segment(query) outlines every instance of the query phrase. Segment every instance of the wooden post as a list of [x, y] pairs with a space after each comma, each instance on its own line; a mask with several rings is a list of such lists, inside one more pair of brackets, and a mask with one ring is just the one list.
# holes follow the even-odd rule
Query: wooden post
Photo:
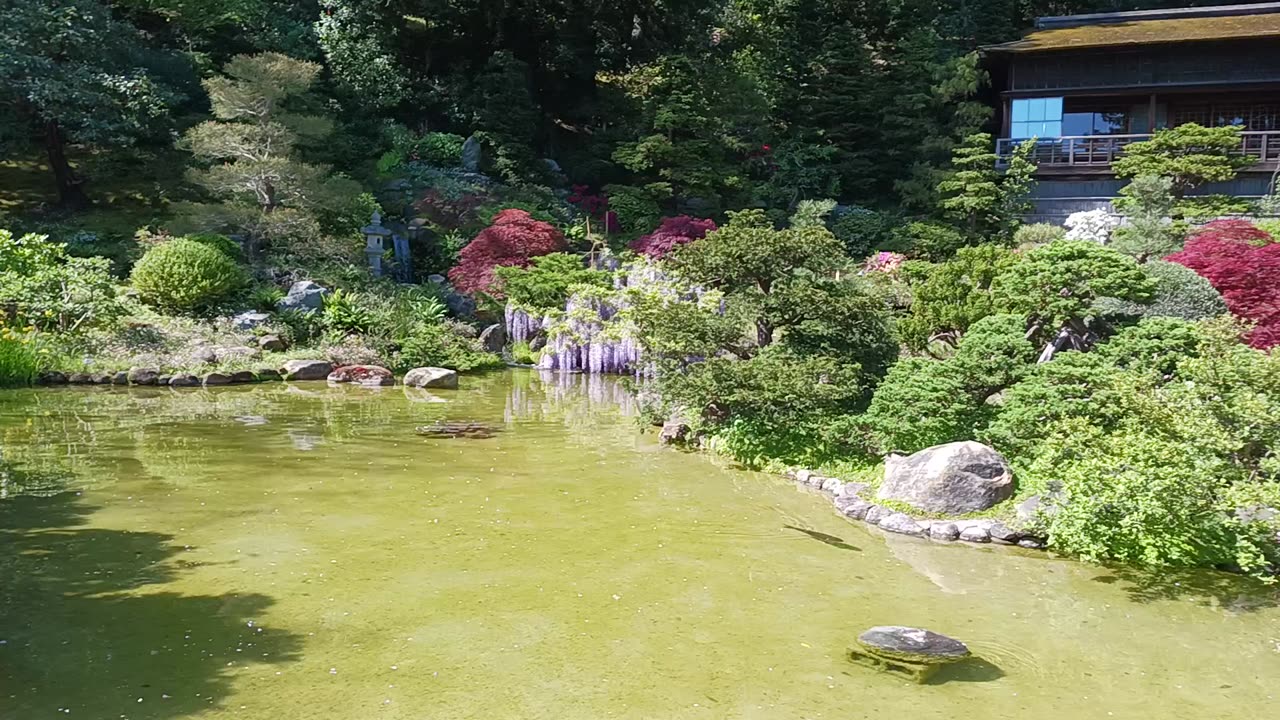
[[1155, 93], [1151, 93], [1149, 100], [1148, 132], [1154, 134], [1157, 128], [1157, 98]]

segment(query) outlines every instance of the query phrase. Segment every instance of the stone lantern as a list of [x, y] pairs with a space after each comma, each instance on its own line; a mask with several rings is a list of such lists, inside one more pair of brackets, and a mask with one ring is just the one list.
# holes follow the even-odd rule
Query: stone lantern
[[365, 252], [372, 274], [376, 277], [382, 277], [382, 258], [385, 248], [385, 238], [392, 236], [392, 231], [382, 225], [381, 214], [375, 211], [372, 215], [370, 224], [361, 229], [366, 238], [366, 245]]

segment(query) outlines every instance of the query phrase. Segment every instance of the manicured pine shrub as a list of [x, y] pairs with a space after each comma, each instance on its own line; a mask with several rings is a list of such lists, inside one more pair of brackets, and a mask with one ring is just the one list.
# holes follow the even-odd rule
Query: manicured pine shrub
[[1254, 347], [1264, 349], [1280, 345], [1280, 244], [1272, 243], [1269, 235], [1244, 220], [1221, 220], [1210, 223], [1188, 241], [1182, 250], [1167, 259], [1190, 268], [1209, 281], [1223, 297], [1233, 315], [1256, 325], [1247, 335], [1248, 342]]
[[480, 232], [459, 254], [460, 264], [449, 271], [449, 279], [457, 289], [467, 293], [484, 292], [500, 296], [495, 269], [500, 266], [528, 267], [532, 258], [563, 250], [566, 246], [563, 234], [549, 223], [536, 220], [526, 210], [508, 209], [497, 214], [491, 225]]
[[217, 304], [246, 283], [245, 274], [233, 259], [213, 245], [191, 239], [177, 239], [149, 249], [134, 267], [130, 280], [145, 302], [168, 309], [186, 311], [201, 309]]

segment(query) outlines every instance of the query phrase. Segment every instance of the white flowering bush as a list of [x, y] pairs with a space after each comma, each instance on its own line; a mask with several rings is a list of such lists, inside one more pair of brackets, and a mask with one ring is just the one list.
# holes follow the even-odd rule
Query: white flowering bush
[[1109, 241], [1112, 231], [1117, 227], [1118, 222], [1108, 211], [1101, 209], [1077, 212], [1070, 215], [1065, 222], [1067, 232], [1065, 236], [1066, 240], [1084, 240], [1100, 244], [1105, 244]]

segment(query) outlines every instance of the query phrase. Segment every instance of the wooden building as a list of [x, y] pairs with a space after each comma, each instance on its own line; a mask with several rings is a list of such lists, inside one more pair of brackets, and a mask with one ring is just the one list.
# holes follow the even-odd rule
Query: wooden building
[[1193, 122], [1208, 126], [1243, 125], [1241, 152], [1258, 160], [1233, 183], [1203, 188], [1199, 192], [1254, 196], [1264, 195], [1280, 160], [1280, 2], [1242, 5], [1095, 14], [1038, 18], [1034, 29], [1020, 40], [984, 48], [985, 61], [1000, 99], [998, 153], [1005, 158], [1016, 144], [1036, 137], [1035, 157], [1038, 163], [1035, 219], [1059, 222], [1072, 212], [1108, 206], [1125, 181], [1115, 178], [1110, 165], [1129, 143], [1149, 138], [1154, 129]]

